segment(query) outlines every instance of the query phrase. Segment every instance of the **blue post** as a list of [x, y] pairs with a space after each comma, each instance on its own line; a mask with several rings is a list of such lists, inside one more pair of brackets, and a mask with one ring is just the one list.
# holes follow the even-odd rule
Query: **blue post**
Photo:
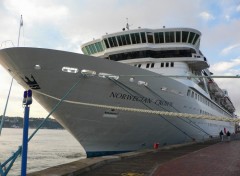
[[24, 121], [23, 132], [22, 149], [22, 159], [21, 172], [21, 176], [26, 176], [27, 166], [27, 160], [28, 144], [28, 137], [29, 121], [29, 114], [30, 108], [29, 106], [32, 102], [32, 91], [30, 90], [26, 91], [24, 93], [23, 105], [25, 105], [24, 116]]

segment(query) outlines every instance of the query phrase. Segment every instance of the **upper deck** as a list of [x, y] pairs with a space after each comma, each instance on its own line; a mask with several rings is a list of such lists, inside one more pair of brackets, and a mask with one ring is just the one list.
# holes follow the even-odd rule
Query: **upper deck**
[[107, 34], [103, 36], [99, 39], [94, 40], [84, 44], [81, 47], [84, 54], [89, 55], [100, 57], [108, 57], [109, 55], [116, 54], [124, 52], [133, 51], [145, 51], [174, 50], [178, 49], [181, 50], [186, 51], [185, 49], [199, 50], [201, 33], [197, 30], [190, 28], [173, 28], [151, 29], [143, 29], [139, 29], [122, 31], [117, 33]]

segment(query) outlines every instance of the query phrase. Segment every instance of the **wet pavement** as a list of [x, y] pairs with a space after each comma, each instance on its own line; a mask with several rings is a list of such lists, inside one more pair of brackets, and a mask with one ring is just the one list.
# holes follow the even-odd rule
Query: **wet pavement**
[[172, 160], [161, 165], [155, 170], [152, 176], [240, 176], [240, 140], [237, 141], [223, 142], [216, 144], [195, 152], [185, 155], [182, 157]]
[[165, 174], [166, 176], [169, 175], [166, 170], [174, 171], [172, 172], [176, 174], [174, 175], [178, 175], [180, 174], [174, 172], [175, 168], [171, 167], [171, 164], [167, 165], [170, 167], [164, 169], [163, 173], [160, 166], [164, 166], [164, 162], [165, 163], [185, 155], [209, 146], [214, 144], [218, 141], [207, 141], [209, 142], [195, 144], [187, 146], [179, 147], [171, 149], [158, 150], [153, 153], [149, 153], [144, 155], [131, 158], [122, 159], [122, 160], [114, 162], [112, 162], [90, 171], [80, 175], [83, 176], [141, 176], [156, 175], [160, 175]]

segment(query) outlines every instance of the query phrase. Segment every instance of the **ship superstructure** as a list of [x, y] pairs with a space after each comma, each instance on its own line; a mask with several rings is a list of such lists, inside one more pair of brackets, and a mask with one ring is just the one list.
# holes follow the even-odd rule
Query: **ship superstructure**
[[[230, 99], [226, 90], [220, 89], [215, 81], [211, 78], [212, 74], [208, 69], [209, 65], [206, 58], [199, 49], [200, 45], [201, 33], [197, 30], [189, 28], [164, 28], [155, 30], [149, 29], [124, 30], [117, 33], [104, 35], [101, 39], [95, 40], [82, 45], [82, 50], [84, 54], [116, 61], [151, 71], [162, 75], [171, 76], [177, 75], [175, 79], [190, 87], [194, 86], [188, 90], [188, 96], [189, 96], [215, 109], [224, 115], [233, 116], [235, 109]], [[204, 110], [200, 110], [201, 114], [213, 115], [213, 114]], [[177, 78], [177, 76], [182, 76], [181, 78]]]
[[152, 148], [153, 144], [158, 142], [162, 145], [168, 145], [204, 139], [218, 135], [221, 130], [234, 132], [234, 123], [217, 120], [199, 119], [189, 119], [182, 117], [171, 117], [164, 115], [142, 113], [135, 111], [121, 111], [118, 107], [181, 113], [207, 115], [220, 117], [234, 118], [235, 109], [226, 90], [221, 89], [211, 77], [212, 73], [208, 70], [209, 66], [206, 58], [199, 49], [200, 45], [201, 33], [197, 30], [189, 28], [178, 28], [144, 29], [140, 28], [133, 30], [124, 30], [120, 32], [106, 35], [82, 45], [84, 55], [75, 53], [46, 49], [21, 47], [4, 49], [0, 51], [0, 62], [9, 73], [26, 89], [32, 88], [34, 97], [49, 113], [75, 82], [80, 81], [79, 85], [73, 90], [53, 114], [57, 121], [75, 137], [85, 149], [88, 157], [131, 151], [146, 148]]

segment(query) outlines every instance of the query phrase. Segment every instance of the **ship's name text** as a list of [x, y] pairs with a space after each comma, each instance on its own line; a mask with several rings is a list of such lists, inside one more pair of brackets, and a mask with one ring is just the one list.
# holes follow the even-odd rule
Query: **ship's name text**
[[111, 92], [110, 96], [108, 97], [112, 98], [121, 99], [125, 100], [132, 101], [140, 102], [150, 104], [150, 103], [154, 103], [155, 105], [162, 106], [172, 106], [173, 104], [173, 103], [168, 101], [156, 99], [152, 99], [147, 97], [141, 96], [136, 96], [122, 93], [116, 92]]

